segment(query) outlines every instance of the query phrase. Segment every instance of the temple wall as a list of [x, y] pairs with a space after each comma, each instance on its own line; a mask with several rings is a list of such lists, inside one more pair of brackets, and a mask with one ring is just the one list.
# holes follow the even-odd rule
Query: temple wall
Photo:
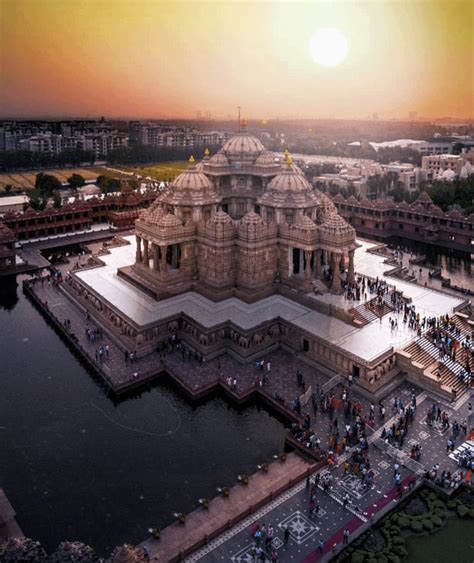
[[372, 361], [368, 362], [349, 352], [296, 327], [290, 322], [279, 319], [272, 319], [246, 331], [229, 322], [207, 329], [185, 314], [177, 314], [144, 327], [137, 327], [114, 307], [94, 292], [78, 278], [73, 275], [67, 279], [67, 291], [109, 330], [113, 333], [122, 349], [132, 351], [136, 350], [139, 356], [154, 352], [158, 344], [168, 341], [171, 335], [176, 334], [191, 348], [198, 351], [206, 358], [211, 358], [224, 353], [229, 353], [238, 360], [244, 362], [252, 361], [281, 346], [288, 348], [311, 361], [326, 366], [345, 377], [352, 373], [358, 375], [358, 383], [371, 393], [387, 383], [398, 373], [397, 361], [393, 348]]

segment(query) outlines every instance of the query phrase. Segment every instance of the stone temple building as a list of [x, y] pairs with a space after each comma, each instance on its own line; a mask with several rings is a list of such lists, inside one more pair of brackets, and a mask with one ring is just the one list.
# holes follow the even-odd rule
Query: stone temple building
[[331, 200], [312, 186], [287, 153], [285, 162], [278, 162], [274, 154], [266, 149], [259, 140], [242, 129], [224, 144], [221, 150], [211, 158], [207, 155], [198, 165], [193, 162], [140, 216], [136, 223], [137, 252], [135, 264], [121, 269], [120, 274], [160, 299], [192, 290], [196, 291], [215, 301], [235, 296], [249, 303], [276, 292], [280, 288], [307, 293], [319, 280], [334, 294], [341, 293], [341, 277], [352, 282], [354, 278], [355, 229], [342, 219]]
[[[439, 365], [437, 349], [404, 322], [400, 306], [414, 308], [422, 318], [456, 315], [467, 335], [471, 328], [463, 313], [467, 301], [390, 276], [390, 271], [399, 267], [390, 252], [380, 245], [355, 238], [355, 230], [338, 213], [334, 204], [310, 184], [288, 155], [280, 161], [243, 128], [213, 156], [206, 155], [200, 163], [194, 162], [147, 208], [139, 212], [134, 234], [126, 237], [93, 259], [91, 264], [67, 275], [62, 289], [113, 335], [121, 350], [134, 352], [139, 358], [154, 353], [176, 335], [186, 347], [208, 360], [226, 353], [241, 362], [252, 362], [281, 347], [340, 376], [352, 375], [373, 396], [399, 381], [402, 371], [415, 384], [435, 389], [437, 393], [449, 399], [464, 385], [458, 377], [462, 364]], [[392, 327], [395, 316], [400, 317], [399, 328]]]

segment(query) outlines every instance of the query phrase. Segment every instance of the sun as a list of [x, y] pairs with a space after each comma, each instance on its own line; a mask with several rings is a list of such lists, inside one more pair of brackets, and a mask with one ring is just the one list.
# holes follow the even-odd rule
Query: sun
[[341, 31], [336, 28], [320, 28], [312, 36], [310, 40], [310, 52], [315, 62], [320, 65], [326, 67], [334, 67], [343, 62], [347, 55], [349, 50], [349, 45], [347, 40]]

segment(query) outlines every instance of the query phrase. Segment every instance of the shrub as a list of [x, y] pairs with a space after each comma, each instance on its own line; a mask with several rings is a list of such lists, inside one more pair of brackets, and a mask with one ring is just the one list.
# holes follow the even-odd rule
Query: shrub
[[428, 531], [434, 530], [433, 529], [434, 525], [432, 520], [430, 519], [424, 519], [422, 522], [423, 527]]
[[408, 551], [406, 550], [404, 546], [398, 545], [393, 547], [393, 552], [398, 555], [400, 556], [404, 556], [408, 555]]
[[364, 563], [365, 559], [365, 558], [364, 554], [359, 551], [355, 551], [352, 555], [351, 560], [352, 563]]
[[423, 526], [421, 522], [419, 521], [412, 521], [411, 524], [411, 529], [416, 533], [418, 533], [422, 531], [423, 530]]
[[402, 528], [406, 528], [410, 526], [410, 521], [406, 516], [402, 515], [400, 515], [398, 519], [398, 525]]
[[456, 509], [458, 502], [456, 500], [452, 499], [450, 499], [449, 501], [448, 499], [447, 506], [448, 508], [453, 510]]
[[393, 544], [400, 545], [404, 545], [405, 543], [405, 541], [403, 537], [399, 536], [396, 536], [392, 539], [393, 543]]
[[443, 520], [440, 516], [436, 515], [433, 515], [432, 517], [432, 521], [434, 525], [439, 527], [440, 526], [443, 524]]
[[387, 555], [387, 559], [392, 563], [401, 563], [401, 560], [399, 556], [395, 554], [391, 553]]
[[461, 504], [459, 504], [457, 508], [457, 514], [461, 517], [465, 517], [469, 515], [469, 508]]

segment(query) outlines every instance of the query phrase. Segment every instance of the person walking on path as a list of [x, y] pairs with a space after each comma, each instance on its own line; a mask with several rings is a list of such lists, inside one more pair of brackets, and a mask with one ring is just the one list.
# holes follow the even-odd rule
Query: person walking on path
[[350, 532], [348, 528], [345, 528], [343, 534], [343, 545], [347, 545], [348, 543]]
[[290, 532], [287, 526], [286, 525], [284, 532], [284, 542], [285, 546], [287, 545], [290, 537]]
[[324, 546], [324, 542], [321, 538], [318, 543], [318, 549], [321, 554], [323, 553]]

